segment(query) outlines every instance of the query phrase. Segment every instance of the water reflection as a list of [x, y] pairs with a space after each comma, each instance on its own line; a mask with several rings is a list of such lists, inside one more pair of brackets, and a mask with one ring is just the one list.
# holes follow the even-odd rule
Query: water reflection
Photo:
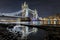
[[23, 36], [20, 36], [23, 38], [28, 36], [30, 33], [36, 33], [38, 29], [36, 28], [32, 28], [28, 27], [28, 32], [26, 31], [26, 27], [28, 26], [23, 27], [25, 26], [18, 25], [16, 25], [12, 28], [7, 27], [7, 30], [12, 33], [14, 34], [18, 33]]

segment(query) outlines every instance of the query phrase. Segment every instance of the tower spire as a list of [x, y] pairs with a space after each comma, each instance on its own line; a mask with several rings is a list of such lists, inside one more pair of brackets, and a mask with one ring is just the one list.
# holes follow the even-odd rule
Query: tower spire
[[35, 14], [37, 14], [37, 10], [35, 8], [34, 12], [35, 10]]
[[24, 4], [25, 7], [27, 5], [25, 1]]
[[24, 9], [28, 8], [28, 3], [27, 5], [25, 1], [22, 5], [22, 9]]
[[34, 17], [37, 18], [38, 16], [36, 8], [34, 11]]
[[25, 2], [24, 1], [24, 5], [27, 9], [28, 8], [28, 4]]

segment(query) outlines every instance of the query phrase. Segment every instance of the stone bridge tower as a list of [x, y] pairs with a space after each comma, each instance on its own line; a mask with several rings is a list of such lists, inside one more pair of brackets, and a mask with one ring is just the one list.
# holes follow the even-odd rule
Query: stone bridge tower
[[27, 5], [25, 1], [23, 5], [22, 3], [22, 8], [23, 12], [22, 13], [22, 17], [28, 17], [28, 3]]

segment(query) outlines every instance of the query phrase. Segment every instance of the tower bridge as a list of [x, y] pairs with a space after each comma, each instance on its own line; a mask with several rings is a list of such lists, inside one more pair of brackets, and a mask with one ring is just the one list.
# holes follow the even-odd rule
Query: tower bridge
[[[11, 13], [1, 13], [0, 17], [0, 21], [1, 23], [4, 22], [9, 22], [7, 23], [11, 22], [9, 23], [13, 22], [18, 23], [16, 22], [21, 22], [21, 18], [23, 18], [27, 19], [28, 18], [26, 17], [33, 18], [37, 19], [38, 18], [38, 14], [36, 9], [34, 10], [29, 9], [28, 4], [27, 5], [25, 1], [23, 5], [22, 3], [21, 9], [22, 8], [20, 11]], [[29, 14], [32, 14], [32, 17], [29, 17]], [[20, 15], [22, 16], [17, 16]]]

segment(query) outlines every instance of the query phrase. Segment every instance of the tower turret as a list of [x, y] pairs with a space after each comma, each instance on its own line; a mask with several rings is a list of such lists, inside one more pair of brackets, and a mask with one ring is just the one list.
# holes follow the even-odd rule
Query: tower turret
[[38, 18], [37, 10], [35, 8], [34, 13], [33, 17], [34, 16], [36, 18]]
[[28, 3], [27, 5], [25, 1], [23, 5], [22, 3], [22, 9], [24, 9], [28, 8]]

